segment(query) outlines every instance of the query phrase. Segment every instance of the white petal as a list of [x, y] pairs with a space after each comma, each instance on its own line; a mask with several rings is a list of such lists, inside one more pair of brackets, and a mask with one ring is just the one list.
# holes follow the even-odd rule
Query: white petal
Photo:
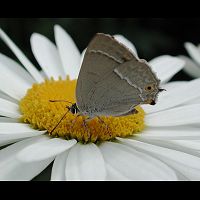
[[54, 26], [55, 38], [56, 42], [60, 55], [63, 66], [66, 74], [71, 76], [69, 77], [73, 79], [74, 79], [78, 77], [79, 70], [80, 64], [80, 59], [81, 59], [79, 50], [78, 49], [73, 41], [73, 40], [67, 32], [58, 25], [56, 25]]
[[48, 79], [47, 75], [45, 74], [43, 70], [41, 70], [40, 73], [43, 78], [44, 79]]
[[194, 140], [196, 141], [192, 140], [178, 140], [174, 141], [170, 141], [174, 143], [174, 145], [178, 145], [192, 149], [198, 151], [200, 151], [200, 140]]
[[16, 104], [18, 104], [18, 100], [15, 99], [10, 96], [9, 96], [5, 93], [1, 91], [0, 92], [0, 98], [7, 100]]
[[13, 123], [7, 124], [9, 123], [2, 123], [4, 122], [0, 123], [0, 134], [21, 133], [36, 132], [37, 134], [38, 130], [35, 130], [30, 127], [30, 125], [23, 123]]
[[185, 103], [183, 104], [185, 105], [198, 104], [200, 104], [200, 98], [194, 98], [196, 99], [192, 99], [192, 100]]
[[124, 176], [129, 179], [134, 180], [172, 180], [176, 179], [175, 173], [168, 167], [164, 164], [158, 160], [152, 157], [128, 147], [126, 144], [126, 146], [121, 144], [110, 142], [105, 142], [99, 146], [103, 154], [106, 163], [108, 164], [117, 170]]
[[45, 133], [47, 131], [40, 131], [32, 129], [29, 125], [20, 123], [10, 122], [1, 122], [0, 125], [0, 146], [11, 143], [15, 141], [23, 138], [34, 137]]
[[157, 140], [137, 137], [138, 138], [134, 138], [134, 140], [135, 140], [149, 144], [165, 148], [177, 151], [188, 154], [195, 156], [200, 157], [200, 153], [199, 153], [193, 149], [189, 148], [188, 147], [183, 145], [179, 145], [176, 141], [179, 141], [177, 140]]
[[106, 164], [106, 171], [107, 173], [106, 180], [129, 180], [128, 177], [126, 177], [122, 174], [116, 169], [107, 163]]
[[191, 57], [192, 59], [193, 57], [194, 61], [198, 62], [196, 63], [200, 65], [200, 53], [197, 47], [193, 44], [189, 42], [185, 42], [187, 43], [184, 43], [184, 45], [188, 53]]
[[27, 70], [37, 82], [41, 82], [43, 81], [42, 77], [39, 72], [36, 68], [27, 58], [22, 52], [13, 42], [5, 33], [0, 27], [0, 38], [4, 41], [17, 57], [19, 60]]
[[[26, 92], [28, 88], [24, 87], [24, 85], [20, 84], [17, 83], [17, 80], [13, 79], [9, 79], [11, 78], [5, 74], [6, 75], [0, 74], [0, 79], [2, 83], [0, 86], [0, 90], [18, 101], [23, 98], [26, 93]], [[12, 86], [14, 85], [15, 87]]]
[[184, 67], [184, 61], [181, 59], [177, 57], [173, 57], [168, 55], [164, 55], [162, 56], [157, 57], [153, 59], [149, 62], [149, 63], [152, 69], [157, 75], [159, 79], [160, 79], [162, 83], [164, 83], [168, 81], [178, 72]]
[[194, 62], [189, 58], [185, 56], [182, 55], [178, 57], [182, 59], [185, 61], [185, 65], [183, 70], [191, 76], [196, 78], [200, 77], [200, 67]]
[[135, 56], [136, 54], [136, 57], [138, 57], [136, 48], [135, 47], [132, 42], [131, 42], [122, 35], [117, 34], [113, 36], [115, 37], [114, 38], [118, 41], [123, 44], [128, 48], [131, 50], [129, 51], [132, 51]]
[[39, 136], [44, 134], [47, 131], [37, 131], [39, 132], [34, 132], [20, 133], [4, 134], [0, 134], [0, 146], [2, 146], [10, 144], [21, 140], [24, 139], [28, 138], [33, 137]]
[[[181, 145], [176, 141], [178, 140], [169, 140], [165, 141], [161, 140], [143, 140], [139, 139], [140, 141], [148, 143], [154, 145], [170, 149], [185, 153], [196, 157], [200, 158], [200, 152], [197, 151], [193, 148], [190, 147], [193, 145]], [[189, 173], [189, 176], [185, 176], [183, 172], [182, 174], [188, 179], [200, 179], [200, 173], [199, 169], [191, 169], [191, 173]], [[183, 166], [183, 168], [188, 174], [188, 166]], [[193, 177], [197, 176], [196, 177], [196, 178]], [[182, 168], [182, 165], [181, 166]], [[194, 175], [195, 174], [197, 175]]]
[[0, 148], [2, 148], [6, 146], [7, 145], [15, 143], [20, 141], [24, 139], [25, 138], [27, 137], [22, 137], [24, 138], [10, 139], [2, 139], [1, 137], [0, 144]]
[[64, 69], [62, 67], [61, 60], [59, 56], [58, 51], [55, 45], [48, 39], [42, 35], [37, 33], [33, 33], [31, 37], [31, 47], [34, 55], [41, 67], [45, 73], [48, 77], [49, 78], [53, 77], [57, 80], [60, 75], [62, 78], [66, 78], [65, 75]]
[[141, 132], [143, 133], [137, 134], [130, 138], [135, 139], [135, 137], [158, 140], [183, 140], [185, 139], [196, 140], [200, 139], [200, 130], [198, 127], [182, 126], [178, 126], [174, 127], [146, 127], [146, 129]]
[[54, 161], [51, 175], [51, 180], [54, 181], [62, 181], [66, 179], [65, 176], [66, 161], [68, 156], [69, 151], [66, 151], [62, 153], [58, 155], [57, 155]]
[[196, 124], [200, 123], [200, 104], [195, 104], [191, 105], [188, 105], [175, 108], [168, 110], [163, 111], [151, 114], [146, 115], [145, 122], [146, 125], [149, 126], [157, 126], [155, 127], [164, 126], [173, 126], [189, 124]]
[[[34, 131], [18, 133], [19, 132], [13, 133], [0, 133], [0, 143], [2, 143], [2, 141], [10, 141], [18, 139], [26, 138], [30, 137], [34, 137], [45, 134], [46, 131], [35, 131], [34, 129]], [[8, 125], [11, 123], [7, 122]]]
[[174, 87], [174, 89], [168, 90], [163, 92], [159, 95], [157, 103], [153, 106], [149, 106], [145, 111], [148, 113], [152, 113], [168, 109], [185, 103], [193, 100], [200, 97], [200, 92], [196, 92], [199, 91], [200, 91], [200, 78], [199, 78], [182, 85], [183, 86], [178, 87]]
[[[1, 70], [0, 77], [1, 82], [0, 86], [0, 90], [7, 94], [8, 95], [18, 100], [22, 98], [25, 94], [28, 88], [29, 89], [31, 86], [31, 84], [27, 81], [22, 78], [21, 78], [14, 72], [16, 71], [11, 69], [7, 66], [6, 66], [0, 62], [0, 72]], [[16, 87], [13, 87], [14, 86]]]
[[76, 144], [76, 140], [74, 139], [70, 140], [66, 140], [58, 138], [55, 138], [51, 139], [47, 140], [49, 141], [39, 142], [37, 143], [29, 146], [20, 151], [17, 156], [18, 158], [19, 159], [24, 162], [30, 162], [43, 160], [56, 156], [56, 155], [61, 153], [70, 148], [75, 144]]
[[170, 91], [174, 89], [176, 89], [183, 86], [184, 85], [188, 85], [186, 84], [190, 82], [186, 81], [172, 81], [174, 82], [169, 82], [165, 84], [162, 84], [161, 88], [163, 88], [167, 90], [165, 91]]
[[69, 152], [67, 160], [65, 173], [67, 181], [68, 180], [104, 180], [106, 176], [104, 161], [101, 153], [99, 149], [96, 145], [92, 143], [84, 145], [79, 143], [77, 143]]
[[169, 149], [170, 148], [165, 148], [158, 146], [135, 140], [127, 139], [119, 139], [124, 142], [122, 143], [132, 146], [135, 150], [135, 148], [156, 158], [160, 160], [165, 163], [173, 169], [173, 168], [183, 175], [189, 179], [200, 179], [200, 158], [186, 153], [175, 150]]
[[189, 179], [185, 176], [175, 169], [174, 170], [177, 176], [178, 180], [183, 181], [189, 181]]
[[5, 122], [8, 123], [20, 123], [19, 119], [11, 118], [4, 117], [0, 117], [0, 123], [4, 122], [3, 123]]
[[82, 51], [81, 55], [80, 64], [80, 69], [85, 55], [86, 50], [88, 49], [86, 48]]
[[0, 151], [0, 180], [30, 180], [33, 178], [46, 168], [53, 160], [52, 158], [48, 159], [44, 161], [37, 162], [23, 163], [16, 158], [17, 153], [22, 149], [30, 145], [46, 139], [46, 137], [44, 136], [38, 136], [38, 137], [27, 139], [9, 146], [5, 148]]
[[[170, 165], [176, 170], [180, 173], [182, 174], [182, 176], [186, 177], [185, 179], [181, 178], [181, 180], [200, 180], [200, 169], [198, 168], [191, 168], [188, 166], [183, 165], [174, 161], [168, 160], [166, 160], [167, 164]], [[191, 161], [193, 160], [192, 158]]]
[[3, 116], [14, 118], [20, 118], [21, 115], [19, 111], [19, 106], [16, 104], [6, 100], [0, 98], [0, 106], [1, 104], [0, 111], [0, 115]]
[[23, 79], [27, 84], [28, 82], [30, 86], [31, 85], [34, 83], [34, 79], [33, 78], [23, 67], [13, 60], [6, 56], [0, 53], [0, 62], [2, 65], [1, 64], [1, 69], [0, 69], [3, 74], [2, 70], [4, 70], [8, 71], [13, 74], [15, 74], [15, 76], [21, 78], [19, 79]]

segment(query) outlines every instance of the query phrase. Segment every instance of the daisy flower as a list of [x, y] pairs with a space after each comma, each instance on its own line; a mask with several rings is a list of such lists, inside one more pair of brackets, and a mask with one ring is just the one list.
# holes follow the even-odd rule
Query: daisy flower
[[200, 45], [195, 46], [195, 45], [189, 42], [183, 43], [186, 50], [190, 56], [190, 57], [182, 55], [180, 56], [179, 57], [185, 61], [185, 65], [183, 69], [186, 73], [190, 75], [191, 77], [198, 78], [200, 77]]
[[[180, 58], [165, 55], [153, 59], [149, 63], [161, 81], [162, 87], [168, 90], [160, 94], [158, 101], [155, 106], [146, 105], [137, 107], [138, 113], [133, 115], [118, 117], [102, 117], [109, 127], [110, 132], [95, 118], [88, 122], [88, 128], [92, 131], [90, 136], [82, 125], [82, 119], [78, 118], [74, 124], [75, 115], [68, 113], [53, 133], [49, 134], [66, 111], [66, 102], [51, 103], [49, 99], [65, 99], [75, 103], [75, 93], [76, 81], [81, 64], [81, 55], [72, 39], [60, 26], [56, 25], [54, 29], [56, 46], [44, 36], [34, 33], [31, 37], [31, 47], [35, 57], [42, 68], [42, 72], [38, 71], [6, 34], [0, 29], [0, 37], [11, 49], [23, 66], [0, 53], [0, 116], [0, 143], [3, 147], [0, 151], [0, 180], [31, 180], [53, 162], [51, 180], [181, 180], [200, 179], [200, 131], [199, 127], [200, 117], [200, 106], [198, 89], [200, 89], [200, 79], [189, 81], [181, 81], [166, 83], [183, 67], [184, 63]], [[136, 50], [133, 44], [121, 35], [115, 35], [116, 39], [123, 43], [136, 54]]]

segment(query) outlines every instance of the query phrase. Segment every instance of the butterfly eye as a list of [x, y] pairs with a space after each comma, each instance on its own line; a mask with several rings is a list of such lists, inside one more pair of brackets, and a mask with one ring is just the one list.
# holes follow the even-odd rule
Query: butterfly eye
[[145, 90], [150, 92], [151, 91], [153, 90], [153, 86], [151, 85], [149, 85], [145, 87]]

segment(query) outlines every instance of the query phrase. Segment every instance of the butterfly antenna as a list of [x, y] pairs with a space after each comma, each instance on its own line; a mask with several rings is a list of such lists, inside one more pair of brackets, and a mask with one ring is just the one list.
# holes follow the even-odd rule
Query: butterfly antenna
[[159, 92], [166, 91], [166, 89], [163, 89], [159, 88]]
[[49, 102], [67, 102], [73, 104], [72, 102], [65, 100], [49, 100]]
[[58, 126], [61, 122], [66, 116], [69, 111], [69, 107], [68, 110], [62, 117], [55, 127], [51, 130], [49, 134], [51, 135], [53, 132]]

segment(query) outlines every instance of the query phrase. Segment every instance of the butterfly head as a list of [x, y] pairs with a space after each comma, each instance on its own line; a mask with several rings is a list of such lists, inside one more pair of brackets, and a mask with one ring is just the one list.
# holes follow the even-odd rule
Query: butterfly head
[[70, 106], [66, 106], [66, 107], [72, 114], [76, 114], [79, 113], [79, 110], [76, 103], [74, 103]]
[[167, 91], [165, 89], [159, 88], [159, 85], [158, 87], [159, 84], [149, 84], [145, 86], [143, 93], [144, 94], [143, 96], [145, 100], [144, 103], [146, 104], [155, 105], [157, 101], [158, 94], [163, 91]]

